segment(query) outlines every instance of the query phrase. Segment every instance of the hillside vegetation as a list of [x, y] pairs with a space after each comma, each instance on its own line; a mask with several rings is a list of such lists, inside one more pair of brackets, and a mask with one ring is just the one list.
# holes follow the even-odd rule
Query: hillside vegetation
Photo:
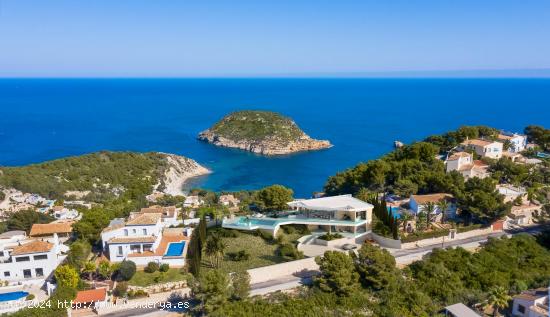
[[235, 141], [261, 141], [270, 138], [279, 139], [285, 141], [291, 141], [299, 138], [305, 134], [291, 119], [275, 112], [263, 111], [238, 111], [228, 115], [214, 125], [210, 130], [219, 135]]
[[150, 192], [144, 188], [151, 188], [157, 182], [168, 166], [164, 154], [156, 153], [110, 152], [98, 152], [80, 156], [63, 158], [41, 163], [18, 167], [0, 167], [0, 185], [15, 188], [24, 192], [35, 193], [53, 199], [64, 198], [64, 194], [68, 191], [90, 191], [86, 198], [93, 201], [101, 201], [118, 196], [123, 191], [132, 191], [138, 188], [140, 192]]

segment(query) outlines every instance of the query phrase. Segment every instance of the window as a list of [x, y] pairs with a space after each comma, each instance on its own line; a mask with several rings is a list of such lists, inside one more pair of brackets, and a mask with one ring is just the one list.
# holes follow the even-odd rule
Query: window
[[124, 229], [124, 235], [127, 236], [128, 236], [128, 229]]
[[30, 261], [30, 257], [29, 256], [26, 256], [22, 257], [18, 257], [14, 260], [17, 262], [23, 262]]
[[0, 256], [4, 257], [2, 256], [4, 256], [4, 251], [0, 251]]
[[121, 256], [123, 255], [123, 247], [122, 246], [118, 246], [118, 255]]
[[23, 272], [24, 278], [28, 278], [32, 277], [31, 274], [31, 270], [29, 269], [25, 269], [27, 270], [23, 270]]
[[47, 255], [36, 255], [35, 257], [34, 255], [34, 260], [43, 260], [47, 259]]
[[150, 244], [144, 244], [143, 247], [143, 251], [152, 251], [152, 246], [154, 245]]
[[525, 307], [523, 305], [519, 305], [518, 303], [518, 311], [523, 314], [525, 313]]
[[10, 277], [10, 272], [9, 271], [5, 271], [4, 273], [4, 277]]
[[132, 230], [133, 234], [136, 234], [137, 230], [136, 232], [136, 229], [134, 229]]
[[147, 235], [147, 229], [143, 228], [145, 229], [141, 229], [143, 230], [143, 235]]
[[42, 268], [37, 268], [36, 270], [35, 268], [36, 276], [36, 277], [40, 277], [44, 276], [44, 273]]
[[130, 248], [131, 252], [141, 252], [141, 245], [131, 245]]

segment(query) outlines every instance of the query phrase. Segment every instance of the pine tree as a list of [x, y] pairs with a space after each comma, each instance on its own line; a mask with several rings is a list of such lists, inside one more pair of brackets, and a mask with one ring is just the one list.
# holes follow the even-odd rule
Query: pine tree
[[394, 221], [392, 228], [391, 227], [392, 231], [393, 239], [397, 240], [399, 239], [398, 228], [398, 222], [396, 221]]
[[206, 241], [206, 231], [207, 227], [205, 217], [203, 216], [200, 221], [198, 226], [199, 232], [200, 244], [202, 247]]

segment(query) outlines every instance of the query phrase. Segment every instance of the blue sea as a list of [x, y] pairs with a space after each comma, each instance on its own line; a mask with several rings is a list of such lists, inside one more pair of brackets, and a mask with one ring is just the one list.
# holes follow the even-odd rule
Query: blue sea
[[[313, 191], [321, 190], [327, 177], [363, 161], [376, 158], [392, 149], [394, 139], [409, 142], [466, 125], [484, 124], [520, 133], [526, 125], [535, 124], [550, 127], [550, 79], [1, 79], [0, 84], [0, 165], [17, 166], [102, 150], [159, 151], [180, 154], [194, 159], [214, 171], [211, 175], [192, 180], [186, 187], [200, 187], [217, 191], [226, 190], [256, 189], [275, 183], [291, 187], [299, 197], [309, 197]], [[216, 147], [196, 140], [196, 135], [230, 112], [243, 109], [262, 109], [276, 111], [293, 118], [305, 132], [315, 138], [328, 139], [335, 145], [330, 149], [278, 157], [264, 157], [241, 151]]]

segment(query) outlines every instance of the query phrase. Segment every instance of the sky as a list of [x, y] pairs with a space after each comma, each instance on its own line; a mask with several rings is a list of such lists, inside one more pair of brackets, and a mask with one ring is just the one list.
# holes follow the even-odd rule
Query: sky
[[118, 0], [114, 1], [0, 0], [0, 77], [221, 77], [246, 76], [350, 76], [400, 74], [513, 74], [550, 75], [550, 0], [521, 1], [499, 0], [398, 0], [392, 1], [348, 0], [204, 1]]

